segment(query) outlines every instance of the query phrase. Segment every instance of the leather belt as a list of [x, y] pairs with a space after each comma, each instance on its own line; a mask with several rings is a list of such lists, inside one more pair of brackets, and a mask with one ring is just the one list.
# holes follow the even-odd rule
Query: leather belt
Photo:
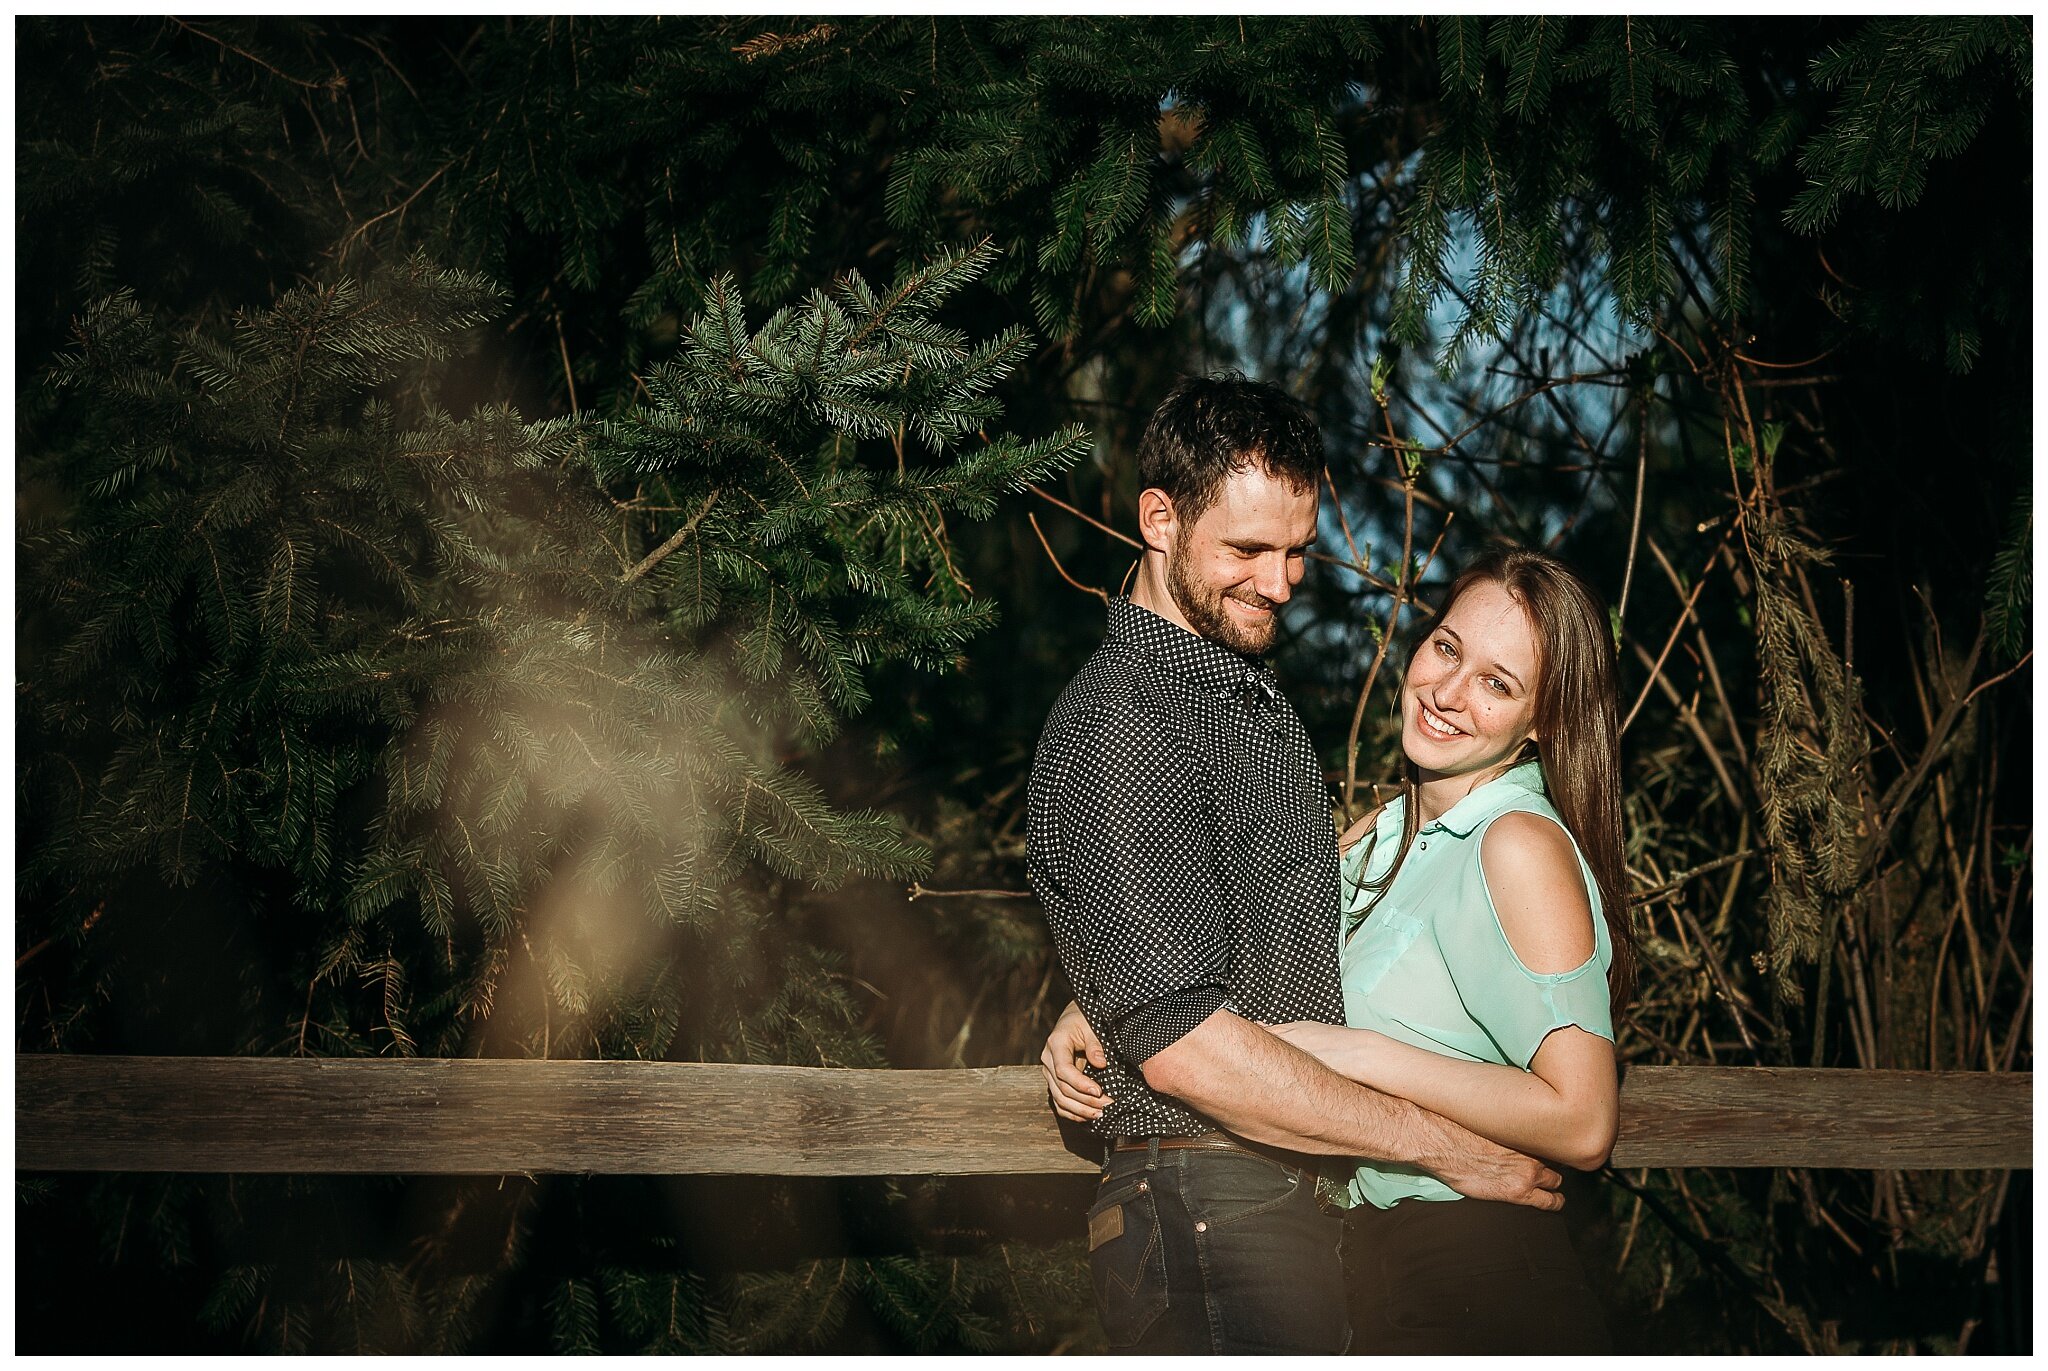
[[[1161, 1136], [1156, 1139], [1159, 1150], [1209, 1149], [1249, 1152], [1253, 1149], [1222, 1130], [1211, 1130], [1201, 1134], [1186, 1136]], [[1149, 1150], [1154, 1140], [1146, 1137], [1134, 1136], [1119, 1136], [1114, 1143], [1114, 1150], [1121, 1152]]]
[[[1200, 1134], [1187, 1136], [1161, 1136], [1156, 1139], [1158, 1150], [1216, 1150], [1255, 1155], [1313, 1176], [1318, 1174], [1320, 1158], [1248, 1142], [1222, 1130], [1210, 1130]], [[1144, 1137], [1119, 1136], [1113, 1141], [1112, 1150], [1120, 1153], [1148, 1151], [1155, 1140]]]

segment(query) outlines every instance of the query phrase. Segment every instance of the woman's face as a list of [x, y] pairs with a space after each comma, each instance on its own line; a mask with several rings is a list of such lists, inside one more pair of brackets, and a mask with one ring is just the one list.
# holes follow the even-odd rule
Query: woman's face
[[1535, 694], [1540, 661], [1536, 632], [1525, 608], [1499, 582], [1481, 581], [1465, 589], [1417, 652], [1404, 678], [1402, 744], [1406, 756], [1428, 777], [1476, 774], [1507, 761], [1534, 732]]

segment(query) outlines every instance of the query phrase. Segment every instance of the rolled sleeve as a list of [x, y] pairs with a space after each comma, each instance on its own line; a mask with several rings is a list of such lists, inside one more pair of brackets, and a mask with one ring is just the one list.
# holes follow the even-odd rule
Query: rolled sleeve
[[1230, 963], [1226, 893], [1218, 886], [1210, 801], [1202, 792], [1198, 768], [1153, 721], [1142, 717], [1102, 719], [1079, 744], [1060, 806], [1061, 828], [1082, 840], [1071, 844], [1075, 933], [1084, 951], [1084, 1001], [1126, 1061], [1139, 1064], [1182, 1037], [1228, 1001]]

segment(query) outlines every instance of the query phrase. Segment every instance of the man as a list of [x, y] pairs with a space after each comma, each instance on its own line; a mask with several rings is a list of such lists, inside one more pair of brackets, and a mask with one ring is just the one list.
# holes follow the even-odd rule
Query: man
[[1257, 1025], [1307, 1019], [1340, 1024], [1338, 866], [1326, 788], [1305, 731], [1262, 662], [1315, 535], [1323, 446], [1312, 414], [1276, 388], [1229, 377], [1184, 380], [1154, 412], [1139, 447], [1139, 528], [1146, 549], [1130, 599], [1111, 601], [1105, 642], [1062, 694], [1045, 725], [1029, 783], [1029, 873], [1079, 1005], [1106, 1050], [1094, 1076], [1110, 1100], [1092, 1125], [1109, 1147], [1088, 1236], [1099, 1312], [1112, 1345], [1143, 1351], [1339, 1353], [1348, 1341], [1338, 1249], [1342, 1221], [1317, 1201], [1320, 1158], [1357, 1155], [1423, 1166], [1466, 1195], [1557, 1208], [1559, 1175], [1419, 1108], [1344, 1079]]

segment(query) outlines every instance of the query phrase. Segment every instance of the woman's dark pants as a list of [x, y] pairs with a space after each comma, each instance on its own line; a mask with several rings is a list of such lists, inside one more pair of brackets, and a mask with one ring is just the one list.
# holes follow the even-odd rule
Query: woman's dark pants
[[1493, 1354], [1608, 1353], [1611, 1349], [1599, 1307], [1569, 1242], [1564, 1213], [1462, 1198], [1440, 1202], [1406, 1200], [1385, 1211], [1363, 1206], [1347, 1214], [1345, 1250], [1354, 1353]]
[[1113, 1349], [1153, 1353], [1340, 1353], [1348, 1343], [1340, 1252], [1343, 1221], [1318, 1207], [1314, 1174], [1253, 1153], [1215, 1149], [1151, 1149], [1112, 1153], [1089, 1216], [1091, 1263], [1098, 1310]]

